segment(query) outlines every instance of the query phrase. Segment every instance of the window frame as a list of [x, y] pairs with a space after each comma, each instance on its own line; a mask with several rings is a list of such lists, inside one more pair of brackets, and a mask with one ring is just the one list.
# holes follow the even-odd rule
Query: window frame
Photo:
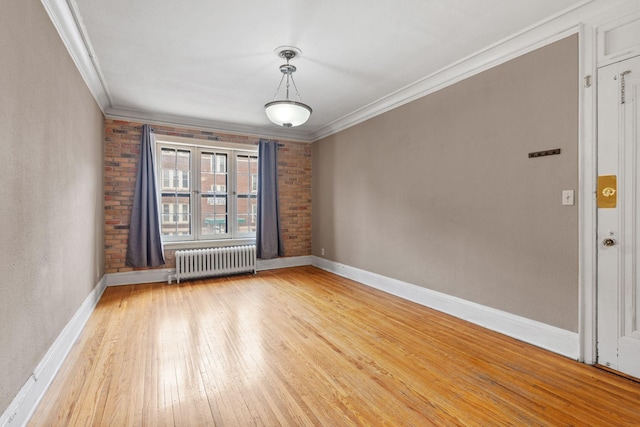
[[[162, 135], [156, 135], [156, 142], [154, 146], [159, 213], [161, 220], [163, 213], [162, 192], [164, 175], [161, 166], [161, 158], [162, 148], [168, 148], [174, 150], [188, 150], [191, 154], [191, 164], [189, 180], [191, 198], [190, 196], [189, 211], [191, 215], [191, 234], [179, 236], [162, 236], [164, 246], [175, 249], [225, 246], [232, 245], [251, 244], [255, 243], [255, 233], [240, 233], [238, 229], [237, 193], [237, 160], [239, 155], [249, 155], [258, 157], [258, 146], [232, 143], [221, 141], [210, 141], [172, 136]], [[206, 235], [202, 233], [202, 191], [209, 194], [210, 188], [202, 188], [201, 171], [202, 153], [218, 152], [226, 154], [227, 178], [226, 186], [227, 202], [227, 222], [228, 232], [220, 235]], [[174, 213], [182, 217], [182, 211]]]

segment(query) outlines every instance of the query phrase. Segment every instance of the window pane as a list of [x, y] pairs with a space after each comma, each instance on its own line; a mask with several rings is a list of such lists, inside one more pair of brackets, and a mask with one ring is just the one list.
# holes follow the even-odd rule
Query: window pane
[[180, 206], [182, 206], [182, 215], [176, 215], [176, 217], [178, 235], [191, 235], [191, 216], [189, 207], [191, 202], [191, 198], [190, 194], [178, 194], [177, 199], [177, 206], [176, 212], [180, 212]]
[[188, 171], [180, 171], [181, 173], [181, 180], [180, 189], [182, 190], [186, 190], [190, 188], [190, 172]]
[[180, 222], [189, 222], [190, 218], [190, 212], [189, 205], [187, 204], [181, 203], [180, 206], [181, 217], [179, 219]]
[[256, 229], [257, 209], [257, 197], [251, 196], [245, 196], [237, 198], [237, 214], [238, 232], [242, 234], [251, 233], [255, 233]]
[[237, 193], [240, 194], [248, 194], [250, 191], [249, 175], [245, 174], [240, 175], [240, 173], [237, 177]]
[[174, 181], [174, 174], [176, 167], [177, 160], [176, 149], [162, 148], [161, 153], [161, 167], [162, 171], [161, 174], [163, 178], [161, 191], [175, 190]]
[[248, 214], [244, 213], [239, 213], [237, 217], [238, 223], [238, 232], [241, 233], [247, 233], [248, 231], [248, 222], [249, 218]]
[[227, 215], [216, 215], [215, 218], [218, 225], [218, 230], [219, 234], [225, 234], [229, 232], [228, 227]]
[[211, 153], [201, 153], [201, 173], [209, 173], [213, 171], [213, 154]]
[[163, 193], [161, 200], [162, 207], [161, 224], [161, 233], [165, 236], [176, 236], [191, 235], [191, 229], [190, 194], [171, 194]]
[[216, 222], [214, 214], [210, 214], [206, 213], [208, 214], [203, 214], [203, 224], [201, 230], [202, 236], [213, 236], [220, 233], [221, 228], [221, 224]]
[[215, 159], [215, 171], [219, 173], [227, 173], [227, 155], [225, 154], [216, 154]]
[[226, 215], [207, 214], [203, 216], [203, 220], [202, 233], [203, 236], [210, 236], [223, 235], [228, 233], [227, 224], [227, 219]]
[[227, 214], [227, 200], [226, 196], [218, 196], [206, 195], [202, 195], [201, 209], [202, 219], [201, 234], [204, 236], [214, 236], [228, 233]]
[[250, 198], [250, 213], [248, 227], [248, 232], [253, 233], [257, 232], [256, 231], [257, 217], [257, 197], [254, 197]]
[[250, 178], [250, 192], [253, 194], [257, 194], [258, 188], [258, 178], [257, 174], [252, 174]]
[[226, 193], [227, 189], [227, 174], [216, 174], [214, 182], [215, 182], [215, 191], [218, 193]]
[[241, 194], [248, 194], [250, 186], [249, 179], [249, 157], [241, 155], [237, 157], [237, 192]]
[[161, 231], [162, 235], [168, 236], [172, 236], [177, 235], [176, 225], [171, 214], [173, 209], [173, 205], [176, 197], [171, 196], [167, 196], [163, 195], [161, 200], [162, 206], [161, 227]]
[[226, 154], [203, 152], [201, 155], [201, 169], [200, 173], [201, 189], [202, 193], [226, 193], [227, 189], [226, 156]]

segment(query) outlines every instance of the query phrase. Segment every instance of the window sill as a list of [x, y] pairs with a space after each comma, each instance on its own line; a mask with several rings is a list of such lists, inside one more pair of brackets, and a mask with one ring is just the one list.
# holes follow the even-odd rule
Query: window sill
[[256, 242], [255, 238], [244, 238], [240, 239], [207, 240], [199, 241], [177, 241], [163, 242], [164, 249], [172, 250], [191, 249], [195, 249], [212, 248], [233, 246], [252, 245]]

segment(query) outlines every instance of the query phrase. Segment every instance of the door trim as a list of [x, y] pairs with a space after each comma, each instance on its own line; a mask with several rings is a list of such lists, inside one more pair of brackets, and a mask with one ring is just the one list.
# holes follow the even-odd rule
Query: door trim
[[[578, 176], [579, 187], [578, 192], [579, 256], [579, 324], [578, 328], [580, 347], [579, 361], [589, 364], [595, 364], [597, 357], [596, 322], [596, 302], [597, 290], [596, 283], [597, 263], [596, 240], [597, 212], [596, 207], [597, 153], [596, 130], [597, 120], [596, 37], [596, 26], [588, 23], [582, 23], [579, 32], [579, 99]], [[589, 88], [586, 81], [587, 76], [591, 76]]]
[[[578, 162], [579, 184], [578, 192], [579, 238], [579, 319], [578, 331], [580, 346], [580, 354], [579, 361], [592, 365], [597, 363], [597, 215], [596, 190], [598, 153], [597, 148], [597, 73], [598, 63], [597, 41], [598, 33], [620, 19], [640, 12], [639, 1], [620, 1], [611, 4], [609, 8], [587, 18], [579, 26], [579, 113]], [[590, 86], [586, 87], [585, 77], [590, 76]]]

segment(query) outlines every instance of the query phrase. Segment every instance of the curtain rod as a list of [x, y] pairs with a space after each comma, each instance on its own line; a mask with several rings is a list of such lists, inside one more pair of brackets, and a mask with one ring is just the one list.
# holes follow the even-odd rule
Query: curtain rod
[[[279, 143], [277, 143], [277, 146], [280, 147], [285, 147], [285, 144]], [[259, 143], [260, 142], [257, 142], [253, 143], [253, 145], [258, 145]], [[274, 140], [273, 142], [275, 142]]]

